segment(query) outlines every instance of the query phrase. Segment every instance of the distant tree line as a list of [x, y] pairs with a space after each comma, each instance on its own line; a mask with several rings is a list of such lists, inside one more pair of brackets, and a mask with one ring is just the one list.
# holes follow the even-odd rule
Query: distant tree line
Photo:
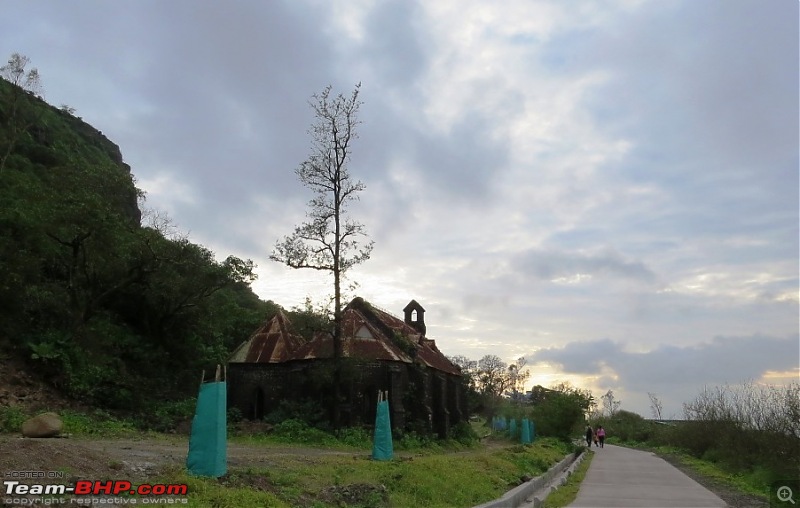
[[489, 423], [495, 415], [513, 418], [529, 418], [535, 422], [537, 435], [556, 437], [568, 442], [585, 423], [586, 416], [596, 404], [590, 391], [574, 387], [567, 383], [561, 383], [549, 388], [536, 385], [529, 391], [524, 390], [530, 374], [525, 357], [520, 358], [514, 363], [508, 364], [496, 355], [487, 355], [476, 361], [460, 356], [450, 357], [450, 360], [461, 368], [463, 382], [467, 392], [470, 411], [483, 415]]

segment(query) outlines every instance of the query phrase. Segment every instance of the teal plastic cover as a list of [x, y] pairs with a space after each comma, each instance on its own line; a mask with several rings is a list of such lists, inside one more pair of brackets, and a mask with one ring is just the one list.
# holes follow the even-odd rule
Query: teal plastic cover
[[527, 444], [531, 443], [530, 426], [528, 419], [522, 419], [520, 438], [521, 444]]
[[226, 382], [203, 383], [199, 391], [196, 410], [192, 425], [187, 462], [187, 468], [190, 473], [199, 476], [218, 477], [224, 475], [227, 470]]
[[393, 447], [389, 409], [389, 404], [386, 400], [378, 402], [374, 433], [372, 459], [384, 461], [393, 459]]

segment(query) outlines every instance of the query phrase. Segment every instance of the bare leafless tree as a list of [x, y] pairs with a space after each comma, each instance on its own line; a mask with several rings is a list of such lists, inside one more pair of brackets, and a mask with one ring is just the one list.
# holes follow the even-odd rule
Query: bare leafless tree
[[525, 357], [520, 357], [517, 361], [508, 367], [508, 383], [512, 393], [512, 399], [517, 402], [521, 399], [520, 394], [523, 393], [525, 384], [530, 377], [530, 370], [524, 367], [528, 363]]
[[27, 57], [14, 52], [5, 65], [0, 68], [0, 77], [12, 84], [8, 93], [0, 94], [0, 99], [6, 112], [6, 123], [3, 127], [5, 139], [0, 140], [3, 146], [0, 156], [0, 173], [4, 169], [7, 161], [20, 137], [33, 125], [34, 120], [25, 117], [22, 112], [23, 94], [41, 95], [42, 87], [39, 73], [36, 68], [26, 69], [31, 60]]
[[662, 415], [663, 405], [662, 403], [655, 393], [648, 392], [648, 396], [650, 400], [650, 406], [652, 414], [654, 419], [658, 420], [662, 420]]
[[621, 402], [616, 400], [616, 398], [612, 390], [608, 390], [601, 398], [603, 405], [603, 409], [605, 414], [609, 417], [613, 417], [618, 411], [621, 405]]
[[737, 385], [727, 385], [712, 387], [704, 387], [694, 400], [684, 404], [684, 415], [686, 419], [698, 421], [718, 421], [730, 422], [742, 429], [751, 429], [793, 436], [800, 439], [800, 383], [795, 382], [785, 385], [761, 385], [748, 381]]
[[347, 207], [366, 186], [360, 181], [352, 179], [348, 170], [353, 142], [357, 137], [358, 113], [362, 103], [359, 99], [360, 85], [358, 83], [349, 97], [339, 94], [333, 97], [331, 85], [315, 96], [310, 103], [316, 118], [309, 131], [312, 139], [311, 154], [295, 171], [300, 181], [316, 195], [308, 204], [307, 220], [295, 228], [293, 233], [277, 242], [270, 258], [293, 268], [303, 268], [331, 272], [334, 281], [333, 344], [335, 368], [335, 385], [334, 424], [338, 426], [338, 404], [340, 377], [342, 302], [342, 279], [350, 268], [369, 259], [373, 246], [373, 241], [361, 242], [366, 233], [362, 224], [347, 217]]

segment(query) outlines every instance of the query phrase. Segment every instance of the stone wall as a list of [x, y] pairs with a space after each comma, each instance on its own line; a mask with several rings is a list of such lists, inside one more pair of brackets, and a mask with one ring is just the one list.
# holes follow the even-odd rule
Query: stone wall
[[[340, 406], [341, 423], [346, 426], [374, 424], [378, 391], [389, 391], [390, 418], [393, 429], [412, 430], [421, 433], [434, 433], [442, 438], [448, 437], [450, 426], [467, 419], [466, 400], [458, 377], [418, 365], [384, 361], [370, 361], [345, 359], [342, 370], [343, 394], [346, 402]], [[238, 409], [246, 419], [259, 419], [276, 409], [282, 400], [319, 400], [323, 404], [331, 395], [333, 360], [309, 360], [269, 364], [239, 363], [228, 363], [228, 407]]]

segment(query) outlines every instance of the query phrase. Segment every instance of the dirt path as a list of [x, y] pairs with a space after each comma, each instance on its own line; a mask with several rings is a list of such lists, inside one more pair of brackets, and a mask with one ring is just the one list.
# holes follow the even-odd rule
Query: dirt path
[[[53, 439], [25, 439], [10, 435], [0, 435], [0, 475], [15, 471], [41, 471], [46, 472], [63, 471], [71, 478], [83, 478], [100, 479], [125, 476], [140, 478], [150, 477], [166, 466], [184, 466], [188, 450], [188, 436], [150, 438], [118, 439], [57, 438]], [[277, 464], [281, 457], [290, 456], [314, 457], [324, 455], [367, 455], [366, 451], [353, 452], [292, 446], [266, 445], [249, 445], [237, 443], [228, 443], [228, 465], [233, 468], [256, 467], [267, 467]]]

